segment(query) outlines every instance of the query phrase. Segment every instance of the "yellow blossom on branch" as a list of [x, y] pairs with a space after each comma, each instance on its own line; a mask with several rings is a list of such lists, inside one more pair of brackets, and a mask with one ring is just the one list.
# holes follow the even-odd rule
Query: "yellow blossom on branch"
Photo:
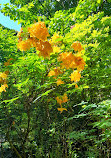
[[60, 110], [60, 113], [62, 113], [64, 109], [66, 111], [68, 110], [65, 108], [58, 108], [57, 108], [59, 112]]
[[28, 39], [29, 43], [30, 43], [31, 47], [36, 47], [38, 42], [40, 41], [36, 38], [31, 37], [31, 38]]
[[83, 58], [74, 54], [71, 53], [73, 52], [64, 52], [66, 53], [61, 53], [58, 58], [58, 61], [62, 61], [61, 66], [63, 68], [69, 69], [70, 68], [75, 69], [76, 67], [78, 71], [80, 71], [84, 69], [85, 63]]
[[51, 70], [48, 74], [49, 77], [54, 76], [55, 76], [55, 71]]
[[7, 78], [7, 74], [3, 73], [5, 72], [1, 73], [0, 71], [0, 78], [6, 79]]
[[4, 84], [5, 88], [8, 88], [8, 85], [6, 84]]
[[58, 105], [59, 103], [61, 107], [61, 104], [67, 102], [69, 100], [66, 93], [63, 94], [65, 95], [59, 97], [57, 96], [56, 98]]
[[53, 53], [59, 53], [60, 51], [60, 47], [56, 46], [53, 46]]
[[61, 105], [62, 103], [62, 99], [61, 99], [58, 97], [56, 97], [57, 103]]
[[79, 85], [75, 84], [75, 88], [78, 88], [78, 86]]
[[54, 45], [57, 44], [61, 43], [61, 41], [63, 37], [59, 35], [59, 34], [55, 32], [53, 36], [51, 38], [49, 42]]
[[65, 84], [63, 83], [65, 82], [60, 79], [58, 79], [56, 83], [57, 83], [57, 87], [58, 86], [62, 84]]
[[75, 60], [75, 56], [71, 53], [73, 52], [64, 52], [66, 53], [61, 53], [58, 58], [58, 61], [62, 61], [61, 66], [63, 67], [61, 68], [66, 68], [67, 69], [71, 68], [71, 63]]
[[75, 54], [75, 62], [77, 70], [80, 71], [84, 70], [84, 67], [86, 63], [85, 62], [83, 58], [79, 56], [76, 56]]
[[82, 49], [83, 51], [83, 48], [80, 42], [79, 41], [75, 41], [72, 45], [71, 47], [75, 50], [73, 51], [78, 51], [79, 53]]
[[57, 75], [62, 74], [62, 70], [61, 72], [60, 67], [56, 67], [58, 68], [55, 68], [48, 73], [49, 78], [51, 76], [59, 76]]
[[64, 95], [62, 97], [62, 102], [64, 103], [68, 101], [69, 100], [66, 93], [64, 93]]
[[21, 51], [26, 51], [30, 49], [31, 45], [29, 40], [24, 40], [26, 41], [22, 41], [17, 44], [17, 48]]
[[50, 53], [54, 51], [53, 50], [50, 43], [47, 41], [42, 41], [40, 40], [36, 45], [36, 50], [37, 50], [41, 51], [39, 52], [39, 56], [43, 56], [44, 58], [49, 57], [50, 57]]
[[73, 73], [72, 72], [70, 77], [72, 82], [73, 81], [76, 82], [80, 80], [81, 76], [81, 75], [76, 69]]
[[6, 84], [2, 85], [1, 85], [0, 89], [0, 93], [4, 91], [6, 92], [6, 88], [8, 88], [8, 85]]
[[28, 32], [30, 33], [30, 37], [35, 37], [40, 40], [46, 40], [49, 35], [48, 30], [46, 27], [44, 22], [39, 21], [39, 22], [36, 23], [31, 25], [32, 26], [28, 28]]
[[54, 67], [55, 76], [59, 76], [57, 75], [62, 74], [62, 70], [61, 72], [60, 67], [56, 67], [55, 69]]

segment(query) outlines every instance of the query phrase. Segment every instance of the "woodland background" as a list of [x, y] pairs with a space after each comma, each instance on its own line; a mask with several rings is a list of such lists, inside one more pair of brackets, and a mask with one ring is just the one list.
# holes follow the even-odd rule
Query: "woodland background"
[[[73, 83], [67, 81], [67, 83], [56, 87], [54, 81], [47, 79], [48, 67], [52, 62], [56, 63], [56, 58], [53, 56], [50, 61], [45, 60], [45, 65], [42, 58], [39, 58], [34, 49], [21, 52], [17, 47], [18, 40], [17, 31], [8, 29], [3, 26], [0, 26], [0, 72], [10, 71], [9, 72], [7, 80], [8, 87], [5, 92], [1, 92], [0, 113], [0, 147], [1, 145], [0, 154], [1, 158], [17, 158], [15, 157], [24, 158], [73, 158], [111, 158], [111, 97], [110, 99], [111, 81], [111, 0], [10, 0], [11, 5], [7, 4], [0, 10], [4, 15], [8, 16], [13, 20], [18, 20], [20, 24], [24, 27], [38, 21], [38, 16], [41, 21], [44, 21], [48, 29], [50, 36], [53, 36], [54, 32], [59, 33], [59, 35], [63, 37], [63, 42], [67, 42], [67, 47], [74, 41], [80, 41], [84, 49], [85, 54], [84, 58], [86, 63], [85, 68], [82, 72], [82, 77], [78, 84], [79, 87], [77, 89]], [[57, 105], [54, 94], [63, 94], [67, 93], [69, 100], [65, 106], [68, 110], [61, 113], [57, 110]], [[6, 66], [6, 63], [9, 58], [13, 58], [10, 65]]]

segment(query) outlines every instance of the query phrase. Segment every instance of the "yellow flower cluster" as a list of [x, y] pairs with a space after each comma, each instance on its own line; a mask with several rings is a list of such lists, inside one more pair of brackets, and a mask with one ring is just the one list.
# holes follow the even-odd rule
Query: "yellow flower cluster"
[[4, 73], [0, 72], [0, 79], [6, 80], [5, 79], [7, 78], [7, 74], [3, 72]]
[[78, 72], [79, 71], [85, 70], [84, 69], [85, 64], [86, 64], [84, 60], [81, 56], [76, 56], [75, 54], [75, 62], [74, 60], [75, 64], [75, 67], [73, 68], [77, 68]]
[[76, 69], [75, 72], [74, 70], [72, 74], [71, 72], [71, 77], [70, 75], [71, 81], [78, 82], [80, 80], [81, 76], [81, 75]]
[[53, 76], [59, 76], [57, 75], [62, 74], [62, 70], [61, 72], [60, 67], [56, 67], [58, 68], [55, 68], [48, 73], [49, 78], [50, 77]]
[[59, 35], [59, 34], [55, 32], [53, 36], [51, 38], [49, 42], [53, 45], [57, 45], [58, 44], [62, 42], [60, 41], [64, 38], [63, 37]]
[[62, 114], [63, 110], [67, 111], [67, 109], [62, 107], [62, 103], [64, 103], [68, 101], [69, 100], [66, 93], [64, 93], [64, 95], [59, 97], [57, 96], [56, 98], [57, 102], [60, 106], [60, 108], [57, 108], [59, 112], [60, 111]]
[[[6, 92], [6, 88], [8, 88], [7, 81], [7, 77], [9, 73], [9, 70], [8, 70], [4, 72], [0, 72], [0, 85], [1, 83], [0, 91], [0, 95], [3, 91]], [[12, 65], [12, 63], [9, 63], [14, 59], [12, 58], [11, 58], [6, 61], [8, 62], [4, 62], [4, 64], [7, 68], [8, 65]]]
[[59, 103], [61, 107], [61, 104], [67, 102], [69, 100], [66, 93], [63, 94], [65, 95], [59, 97], [57, 96], [56, 98], [58, 105]]
[[56, 83], [57, 83], [57, 87], [58, 86], [62, 84], [65, 84], [63, 83], [65, 82], [60, 79], [58, 79]]
[[[55, 69], [50, 71], [48, 74], [49, 77], [54, 76], [58, 76], [62, 71], [61, 72], [62, 68], [64, 72], [64, 69], [72, 69], [74, 70], [69, 77], [71, 81], [72, 82], [76, 82], [75, 87], [76, 88], [78, 88], [77, 82], [80, 81], [81, 76], [80, 71], [84, 70], [84, 67], [86, 63], [85, 62], [83, 58], [81, 57], [82, 53], [80, 53], [83, 49], [83, 48], [79, 42], [77, 41], [78, 42], [74, 42], [71, 47], [73, 48], [76, 53], [74, 54], [71, 52], [64, 52], [59, 54], [57, 59], [60, 63], [60, 65], [59, 69]], [[68, 99], [66, 94], [64, 95], [62, 96], [64, 97], [58, 97], [57, 95], [56, 99], [58, 104], [60, 104], [60, 108], [58, 108], [58, 111], [63, 112], [63, 110], [66, 110], [67, 112], [67, 109], [62, 107], [62, 103], [68, 102], [67, 101]], [[56, 84], [57, 82], [57, 86], [61, 85], [62, 84], [66, 84], [61, 79], [57, 79]], [[55, 40], [60, 37], [57, 37], [57, 34], [55, 34], [55, 35], [52, 39], [51, 41], [53, 45], [56, 44], [52, 41]]]
[[75, 50], [73, 51], [78, 51], [79, 53], [82, 49], [83, 51], [83, 48], [80, 42], [79, 41], [75, 41], [72, 45], [71, 47]]
[[36, 45], [36, 50], [39, 50], [40, 51], [39, 56], [43, 56], [44, 58], [49, 57], [50, 57], [50, 54], [53, 50], [50, 43], [47, 41], [42, 41], [40, 40]]
[[44, 40], [42, 41], [46, 40], [49, 35], [48, 30], [46, 27], [44, 22], [38, 21], [40, 22], [38, 22], [34, 24], [32, 24], [32, 26], [28, 28], [28, 32], [30, 33], [30, 37], [36, 38], [35, 37], [40, 40]]
[[[79, 72], [83, 70], [84, 70], [84, 68], [85, 64], [86, 64], [84, 60], [80, 55], [81, 54], [77, 55], [79, 54], [74, 54], [71, 52], [67, 52], [59, 54], [58, 59], [59, 62], [61, 62], [60, 65], [61, 65], [61, 69], [71, 69], [69, 68], [74, 69], [73, 73], [71, 73], [71, 76], [69, 76], [71, 80], [71, 81], [78, 82], [80, 79], [81, 78], [81, 74]], [[81, 45], [81, 43], [80, 43], [77, 41], [73, 43], [71, 47], [75, 50], [75, 51], [80, 52], [84, 49], [83, 48]], [[76, 83], [75, 88], [78, 88], [78, 86]], [[78, 70], [75, 70], [76, 69]]]
[[6, 92], [6, 88], [8, 88], [7, 81], [6, 83], [7, 75], [4, 71], [3, 74], [1, 71], [0, 73], [0, 82], [1, 86], [0, 89], [0, 93], [4, 91]]
[[[39, 21], [39, 22], [36, 23], [31, 25], [27, 30], [28, 31], [23, 31], [22, 27], [20, 31], [18, 34], [19, 41], [18, 46], [17, 44], [19, 50], [24, 51], [28, 50], [32, 47], [35, 47], [37, 51], [38, 53], [39, 51], [39, 56], [43, 56], [44, 58], [48, 57], [49, 58], [52, 52], [53, 53], [60, 53], [58, 54], [60, 55], [56, 54], [56, 56], [58, 55], [57, 61], [58, 61], [56, 65], [60, 64], [60, 67], [58, 67], [54, 68], [49, 71], [48, 76], [57, 79], [56, 83], [57, 85], [58, 86], [62, 84], [66, 84], [59, 78], [58, 80], [58, 76], [66, 71], [66, 70], [70, 69], [74, 70], [73, 71], [69, 77], [72, 83], [74, 80], [75, 84], [75, 88], [78, 88], [77, 82], [80, 81], [81, 76], [80, 72], [85, 69], [84, 68], [85, 64], [86, 64], [83, 58], [82, 59], [83, 48], [80, 42], [79, 41], [75, 41], [71, 46], [71, 51], [73, 47], [73, 49], [75, 53], [69, 52], [63, 52], [63, 51], [65, 47], [62, 41], [63, 41], [63, 37], [58, 34], [59, 33], [54, 33], [54, 34], [48, 42], [47, 38], [49, 35], [48, 30], [46, 27], [44, 22]], [[57, 102], [60, 106], [61, 107], [57, 109], [62, 113], [64, 109], [65, 110], [67, 111], [67, 109], [62, 107], [62, 104], [67, 102], [69, 100], [66, 93], [62, 96], [56, 97]]]
[[[18, 34], [19, 41], [17, 42], [19, 42], [17, 46], [20, 51], [26, 51], [30, 49], [31, 47], [35, 47], [37, 51], [38, 49], [39, 53], [39, 56], [43, 56], [44, 58], [49, 57], [50, 57], [50, 53], [54, 51], [53, 50], [51, 44], [50, 44], [48, 40], [47, 42], [47, 37], [49, 36], [48, 29], [46, 27], [44, 22], [39, 21], [39, 22], [36, 23], [31, 25], [28, 29], [27, 33], [24, 33], [22, 28]], [[23, 37], [25, 37], [25, 40], [23, 40]]]
[[18, 46], [18, 50], [19, 49], [22, 51], [26, 51], [30, 49], [31, 45], [29, 40], [27, 38], [27, 40], [19, 42], [17, 46]]
[[66, 53], [61, 53], [58, 58], [58, 61], [62, 61], [61, 66], [61, 68], [65, 68], [68, 69], [72, 68], [73, 69], [77, 68], [78, 71], [82, 71], [84, 69], [85, 63], [83, 58], [79, 56], [77, 56], [73, 54], [71, 53], [73, 52], [64, 52]]
[[58, 112], [59, 110], [61, 114], [62, 113], [64, 109], [66, 111], [68, 110], [65, 108], [60, 107], [62, 108], [57, 108]]

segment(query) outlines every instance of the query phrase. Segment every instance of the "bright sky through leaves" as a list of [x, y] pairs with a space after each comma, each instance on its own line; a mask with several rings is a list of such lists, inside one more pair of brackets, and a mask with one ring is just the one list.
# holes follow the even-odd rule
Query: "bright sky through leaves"
[[[19, 31], [21, 26], [20, 24], [19, 26], [17, 20], [15, 23], [12, 19], [11, 21], [10, 18], [5, 16], [1, 13], [0, 14], [0, 24], [1, 24], [6, 27], [12, 29], [17, 30], [15, 31]], [[1, 7], [3, 7], [3, 4], [8, 3], [10, 3], [10, 0], [0, 0]]]

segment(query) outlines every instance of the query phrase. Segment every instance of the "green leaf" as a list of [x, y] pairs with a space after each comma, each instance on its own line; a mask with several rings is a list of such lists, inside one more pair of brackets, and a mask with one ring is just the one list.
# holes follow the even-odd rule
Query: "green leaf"
[[13, 102], [19, 98], [20, 97], [17, 97], [9, 100], [5, 100], [0, 103], [4, 103], [3, 102], [7, 103], [10, 102], [8, 103]]
[[88, 112], [87, 114], [81, 113], [83, 114], [79, 114], [69, 118], [66, 120], [71, 120], [75, 118], [78, 118], [83, 117], [88, 115]]
[[33, 102], [34, 103], [40, 98], [47, 95], [55, 89], [55, 88], [48, 90], [44, 93], [38, 96]]

